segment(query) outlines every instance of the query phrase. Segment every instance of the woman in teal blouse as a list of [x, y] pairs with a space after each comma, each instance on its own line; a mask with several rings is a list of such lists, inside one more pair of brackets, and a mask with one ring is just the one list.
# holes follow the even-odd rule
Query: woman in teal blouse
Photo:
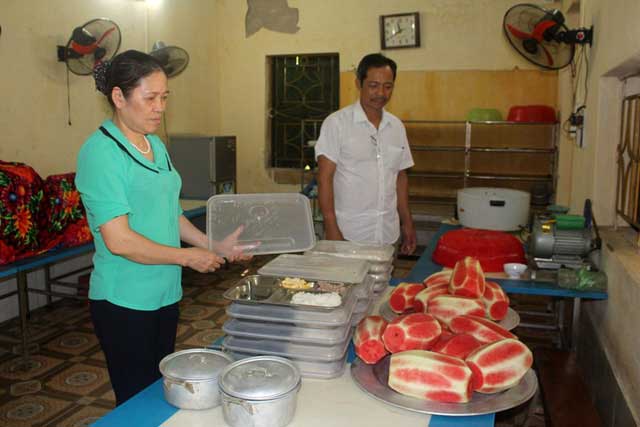
[[[105, 355], [118, 406], [160, 377], [158, 364], [164, 356], [174, 351], [178, 317], [178, 303], [182, 296], [181, 267], [189, 267], [200, 272], [210, 272], [220, 267], [225, 257], [230, 260], [245, 258], [236, 246], [239, 229], [209, 251], [208, 238], [183, 215], [179, 202], [181, 179], [172, 164], [162, 141], [154, 134], [160, 126], [168, 95], [167, 77], [161, 66], [152, 56], [131, 49], [118, 55], [109, 63], [100, 64], [95, 70], [96, 88], [108, 98], [114, 112], [112, 120], [106, 120], [84, 143], [78, 156], [76, 185], [81, 194], [96, 248], [90, 286], [90, 310], [95, 329]], [[189, 248], [180, 248], [181, 240], [193, 246]]]

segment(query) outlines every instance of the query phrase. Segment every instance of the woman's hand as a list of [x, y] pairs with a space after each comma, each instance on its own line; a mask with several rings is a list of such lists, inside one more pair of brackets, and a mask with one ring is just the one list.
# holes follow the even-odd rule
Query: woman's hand
[[205, 273], [212, 272], [219, 268], [225, 262], [223, 258], [208, 250], [194, 247], [183, 249], [186, 255], [183, 262], [183, 266], [191, 268], [201, 273]]
[[238, 245], [238, 238], [244, 229], [244, 226], [241, 225], [232, 233], [223, 240], [217, 243], [213, 249], [219, 254], [225, 257], [230, 262], [251, 260], [252, 255], [243, 253], [243, 249], [252, 248], [259, 244], [251, 245]]

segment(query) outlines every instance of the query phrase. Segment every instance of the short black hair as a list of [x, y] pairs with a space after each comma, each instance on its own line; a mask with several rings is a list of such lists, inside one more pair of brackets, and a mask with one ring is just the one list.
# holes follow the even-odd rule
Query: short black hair
[[[120, 87], [125, 98], [139, 85], [141, 79], [155, 72], [160, 71], [166, 74], [160, 62], [155, 58], [150, 55], [136, 50], [128, 50], [117, 55], [110, 61], [106, 65], [104, 73], [101, 77], [103, 86], [98, 88], [107, 98], [110, 104], [114, 106], [111, 94], [114, 87]], [[97, 86], [99, 77], [95, 75]]]
[[362, 58], [356, 70], [357, 78], [361, 85], [362, 85], [367, 75], [368, 70], [371, 68], [379, 68], [387, 66], [391, 67], [394, 82], [396, 78], [397, 64], [393, 60], [381, 54], [376, 53], [366, 55]]

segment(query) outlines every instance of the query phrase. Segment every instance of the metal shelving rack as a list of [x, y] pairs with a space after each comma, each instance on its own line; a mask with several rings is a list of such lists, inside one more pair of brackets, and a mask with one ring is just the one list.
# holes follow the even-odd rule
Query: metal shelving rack
[[[463, 188], [485, 182], [490, 186], [502, 186], [530, 190], [534, 185], [547, 183], [551, 186], [550, 191], [549, 202], [554, 200], [557, 180], [558, 150], [557, 146], [558, 134], [558, 123], [492, 121], [442, 121], [412, 120], [403, 122], [407, 128], [411, 149], [414, 154], [414, 159], [419, 158], [421, 152], [437, 153], [440, 158], [451, 152], [453, 157], [448, 158], [453, 164], [456, 156], [462, 156], [462, 170], [423, 170], [430, 165], [417, 159], [416, 164], [409, 173], [409, 178], [441, 180], [460, 183], [456, 186]], [[495, 170], [487, 170], [479, 171], [472, 161], [478, 156], [494, 155], [493, 161], [501, 156], [514, 158], [519, 157], [521, 161], [537, 159], [545, 168], [547, 173], [501, 173]], [[451, 145], [441, 144], [429, 145], [429, 141], [417, 141], [411, 137], [411, 129], [416, 126], [440, 128], [458, 128], [464, 126], [464, 142], [459, 141]], [[530, 145], [526, 143], [526, 135], [517, 141], [509, 142], [501, 141], [496, 144], [486, 145], [476, 145], [475, 141], [480, 130], [495, 132], [495, 138], [500, 139], [501, 128], [508, 134], [517, 134], [521, 128], [522, 132], [536, 133], [535, 129], [545, 130], [541, 133], [548, 133], [548, 139]], [[455, 191], [448, 196], [421, 196], [411, 195], [412, 201], [446, 204], [455, 204]], [[548, 162], [540, 162], [541, 156], [548, 158]], [[481, 139], [488, 139], [486, 134]], [[525, 140], [523, 145], [520, 140]]]

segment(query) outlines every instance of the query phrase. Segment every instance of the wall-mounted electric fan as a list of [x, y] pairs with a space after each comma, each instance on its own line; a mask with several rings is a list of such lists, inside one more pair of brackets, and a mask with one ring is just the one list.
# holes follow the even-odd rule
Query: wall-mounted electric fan
[[81, 26], [74, 29], [68, 43], [63, 47], [58, 46], [58, 56], [59, 60], [64, 61], [71, 72], [78, 75], [87, 75], [92, 74], [95, 65], [103, 61], [111, 59], [117, 52], [120, 46], [121, 40], [121, 34], [118, 25], [109, 19], [99, 18], [90, 21]]
[[189, 62], [189, 55], [185, 49], [175, 46], [166, 46], [162, 41], [157, 41], [149, 54], [158, 60], [169, 78], [176, 76], [182, 72], [187, 66]]
[[512, 7], [506, 12], [503, 21], [503, 31], [509, 42], [517, 51], [521, 55], [530, 62], [547, 69], [560, 69], [570, 64], [574, 57], [576, 44], [592, 44], [593, 28], [581, 28], [570, 30], [564, 25], [565, 19], [561, 12], [557, 9], [549, 10], [533, 4], [520, 4]]

